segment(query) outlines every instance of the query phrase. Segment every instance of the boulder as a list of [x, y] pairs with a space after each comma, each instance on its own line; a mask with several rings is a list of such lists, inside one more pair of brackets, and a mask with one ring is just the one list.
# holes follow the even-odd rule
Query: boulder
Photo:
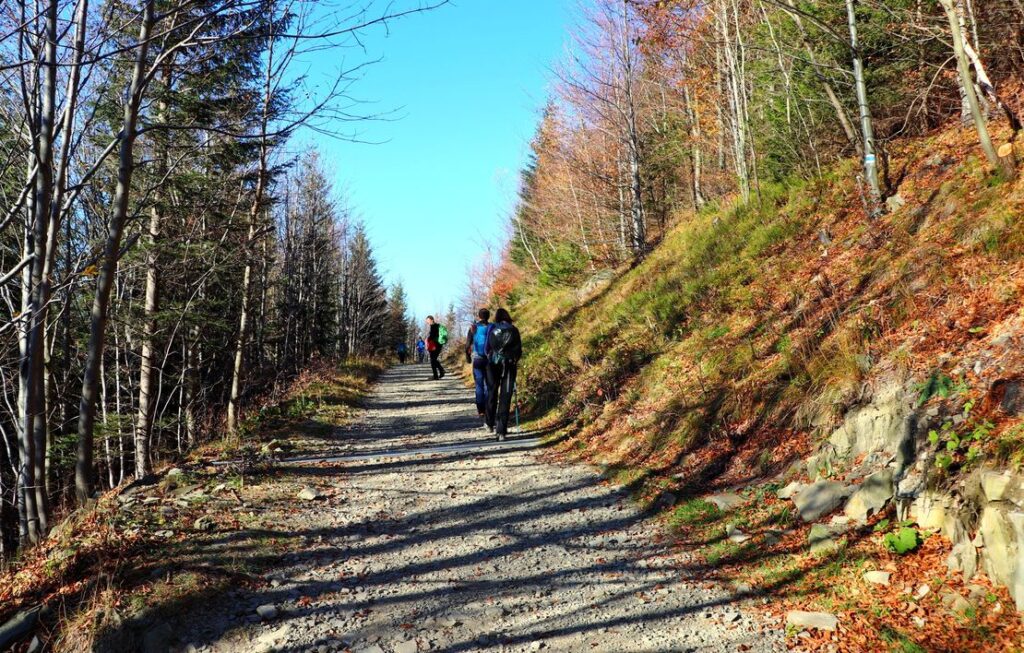
[[798, 611], [794, 610], [787, 613], [786, 619], [787, 625], [802, 629], [812, 629], [828, 631], [836, 631], [838, 624], [838, 619], [834, 614], [823, 612], [816, 612]]
[[831, 530], [826, 526], [822, 524], [814, 524], [811, 528], [808, 537], [808, 541], [811, 553], [816, 555], [828, 553], [834, 550], [837, 546]]
[[814, 521], [836, 509], [851, 494], [851, 488], [839, 482], [822, 480], [811, 484], [794, 495], [793, 499], [800, 517], [806, 522]]
[[307, 486], [302, 489], [297, 495], [298, 498], [305, 501], [312, 501], [317, 500], [323, 497], [321, 493], [314, 488]]
[[778, 490], [776, 494], [779, 499], [787, 500], [792, 499], [794, 495], [801, 491], [806, 486], [798, 481], [792, 481], [784, 487]]
[[722, 493], [720, 494], [712, 495], [707, 498], [707, 501], [714, 504], [719, 510], [724, 511], [735, 509], [744, 503], [744, 500], [738, 494], [732, 493]]
[[886, 468], [868, 476], [852, 495], [844, 508], [845, 515], [858, 523], [864, 523], [873, 515], [879, 512], [893, 496], [894, 492], [893, 483], [893, 470]]

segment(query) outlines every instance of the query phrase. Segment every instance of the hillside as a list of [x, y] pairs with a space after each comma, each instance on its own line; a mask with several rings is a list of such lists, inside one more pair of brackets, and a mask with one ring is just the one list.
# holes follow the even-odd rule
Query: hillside
[[[1010, 585], [1019, 605], [1024, 599], [1019, 559], [1016, 503], [976, 491], [996, 470], [1020, 468], [1024, 429], [1020, 396], [1024, 236], [1020, 224], [1024, 185], [990, 176], [968, 131], [950, 130], [927, 138], [902, 140], [891, 156], [901, 181], [884, 217], [869, 220], [855, 182], [855, 162], [845, 161], [814, 180], [761, 187], [749, 203], [727, 203], [680, 215], [661, 243], [637, 265], [558, 287], [522, 283], [509, 294], [526, 343], [519, 392], [538, 426], [555, 431], [560, 453], [602, 464], [609, 478], [627, 484], [679, 529], [682, 543], [699, 547], [711, 575], [778, 596], [771, 609], [808, 605], [838, 613], [841, 635], [816, 630], [806, 643], [838, 642], [854, 651], [895, 642], [907, 650], [959, 650], [983, 636], [1017, 647], [1022, 643], [1012, 600], [998, 585]], [[858, 517], [827, 518], [864, 479], [887, 480], [881, 503]], [[806, 487], [840, 491], [810, 527], [788, 497]], [[970, 544], [1001, 535], [1004, 559], [994, 561]], [[905, 556], [889, 551], [882, 540], [916, 539]], [[861, 577], [869, 569], [888, 572], [884, 586]], [[932, 498], [950, 515], [974, 514], [957, 520], [934, 516]], [[945, 563], [954, 544], [960, 546], [952, 574]], [[1019, 487], [1019, 477], [1005, 474], [1003, 486]], [[996, 522], [986, 531], [989, 506]]]

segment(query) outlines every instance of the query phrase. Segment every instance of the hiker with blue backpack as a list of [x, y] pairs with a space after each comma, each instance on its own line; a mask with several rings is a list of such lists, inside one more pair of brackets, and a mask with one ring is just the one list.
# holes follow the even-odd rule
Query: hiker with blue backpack
[[447, 343], [448, 333], [446, 327], [436, 322], [432, 315], [426, 318], [426, 322], [428, 326], [428, 334], [426, 347], [430, 358], [431, 368], [434, 381], [444, 377], [446, 372], [439, 359], [443, 346]]
[[522, 345], [520, 333], [513, 323], [509, 311], [500, 307], [495, 314], [495, 320], [488, 330], [486, 351], [487, 359], [487, 399], [486, 422], [488, 429], [497, 433], [497, 440], [502, 441], [506, 438], [512, 399], [515, 388], [518, 363], [522, 353]]
[[487, 396], [487, 357], [486, 353], [488, 336], [490, 331], [490, 311], [486, 308], [481, 308], [478, 312], [478, 320], [471, 325], [467, 334], [465, 355], [467, 363], [471, 363], [475, 385], [475, 399], [479, 417], [486, 418]]

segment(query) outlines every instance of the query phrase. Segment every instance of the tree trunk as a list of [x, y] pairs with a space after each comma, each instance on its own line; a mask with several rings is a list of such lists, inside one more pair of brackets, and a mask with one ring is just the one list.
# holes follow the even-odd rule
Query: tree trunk
[[127, 216], [132, 177], [134, 170], [134, 145], [137, 134], [136, 128], [139, 110], [146, 83], [145, 74], [151, 30], [154, 22], [155, 0], [145, 0], [131, 83], [123, 114], [117, 178], [108, 233], [100, 262], [95, 294], [90, 317], [90, 329], [86, 360], [83, 376], [78, 429], [78, 447], [76, 463], [76, 494], [80, 504], [88, 501], [93, 495], [93, 460], [94, 428], [100, 361], [103, 355], [110, 293], [117, 267], [125, 221]]
[[854, 0], [846, 0], [846, 5], [856, 91], [862, 136], [863, 150], [863, 166], [868, 192], [868, 212], [870, 217], [876, 217], [882, 213], [881, 194], [878, 177], [873, 128], [873, 123], [868, 103], [862, 58], [859, 46]]
[[966, 98], [970, 113], [983, 150], [990, 164], [995, 168], [1003, 171], [1012, 177], [1014, 171], [1011, 167], [1008, 171], [1004, 162], [998, 155], [989, 135], [985, 118], [981, 110], [971, 74], [968, 59], [965, 53], [963, 36], [958, 15], [952, 0], [939, 0], [946, 14], [950, 27], [954, 53], [957, 61], [962, 91]]

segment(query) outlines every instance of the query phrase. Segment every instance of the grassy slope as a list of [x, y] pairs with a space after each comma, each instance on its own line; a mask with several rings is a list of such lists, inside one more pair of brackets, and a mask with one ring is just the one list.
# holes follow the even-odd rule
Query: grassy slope
[[[350, 361], [335, 367], [325, 367], [302, 374], [280, 398], [246, 420], [242, 442], [222, 442], [204, 448], [178, 467], [185, 473], [175, 477], [163, 476], [157, 484], [143, 487], [127, 509], [121, 508], [121, 487], [104, 494], [92, 509], [77, 511], [65, 519], [42, 545], [27, 551], [7, 569], [0, 569], [0, 624], [22, 609], [42, 604], [51, 609], [37, 632], [50, 651], [133, 650], [145, 628], [175, 613], [178, 608], [241, 584], [262, 582], [260, 560], [271, 560], [290, 545], [254, 535], [247, 530], [254, 513], [239, 510], [239, 505], [257, 504], [278, 489], [273, 465], [259, 453], [266, 444], [296, 453], [349, 417], [383, 367], [375, 361]], [[239, 456], [245, 463], [223, 467], [208, 466], [207, 461]], [[247, 554], [232, 554], [216, 543], [232, 539], [224, 533], [235, 533], [237, 549]], [[196, 520], [204, 516], [216, 525], [211, 532], [197, 527]]]
[[[805, 555], [806, 529], [795, 528], [785, 506], [773, 502], [772, 483], [794, 461], [811, 452], [850, 407], [864, 401], [883, 380], [923, 380], [933, 374], [954, 379], [959, 391], [946, 402], [950, 410], [984, 395], [993, 379], [1020, 375], [1024, 367], [1016, 351], [993, 351], [992, 340], [1005, 333], [1020, 333], [1024, 284], [1023, 182], [998, 182], [986, 173], [967, 132], [951, 132], [905, 144], [894, 155], [894, 174], [905, 173], [898, 192], [907, 203], [876, 222], [868, 221], [853, 182], [855, 165], [849, 161], [816, 181], [761, 189], [759, 203], [718, 207], [684, 217], [644, 262], [585, 294], [577, 289], [526, 289], [516, 311], [527, 340], [521, 396], [540, 425], [559, 429], [562, 452], [604, 464], [648, 501], [669, 489], [684, 501], [671, 516], [686, 540], [699, 546], [718, 574], [753, 582], [795, 604], [811, 604], [848, 612], [847, 624], [863, 619], [870, 642], [913, 650], [907, 630], [925, 631], [910, 622], [911, 612], [893, 618], [877, 616], [906, 603], [895, 591], [864, 588], [863, 600], [851, 600], [848, 584], [862, 585], [857, 568], [892, 565], [875, 536], [853, 533], [842, 551], [822, 559]], [[1015, 421], [987, 414], [997, 425], [980, 445], [990, 460], [1019, 457], [1021, 427]], [[930, 633], [953, 647], [984, 630], [1005, 641], [1017, 637], [1017, 624], [974, 619], [961, 628]], [[899, 561], [907, 579], [944, 568], [941, 538], [935, 537], [913, 558]], [[723, 487], [744, 487], [748, 506], [728, 516], [711, 509], [698, 497]], [[729, 522], [742, 524], [759, 536], [743, 547], [721, 537]], [[779, 528], [781, 541], [769, 547], [762, 537]], [[987, 361], [981, 379], [971, 369], [977, 356]]]

